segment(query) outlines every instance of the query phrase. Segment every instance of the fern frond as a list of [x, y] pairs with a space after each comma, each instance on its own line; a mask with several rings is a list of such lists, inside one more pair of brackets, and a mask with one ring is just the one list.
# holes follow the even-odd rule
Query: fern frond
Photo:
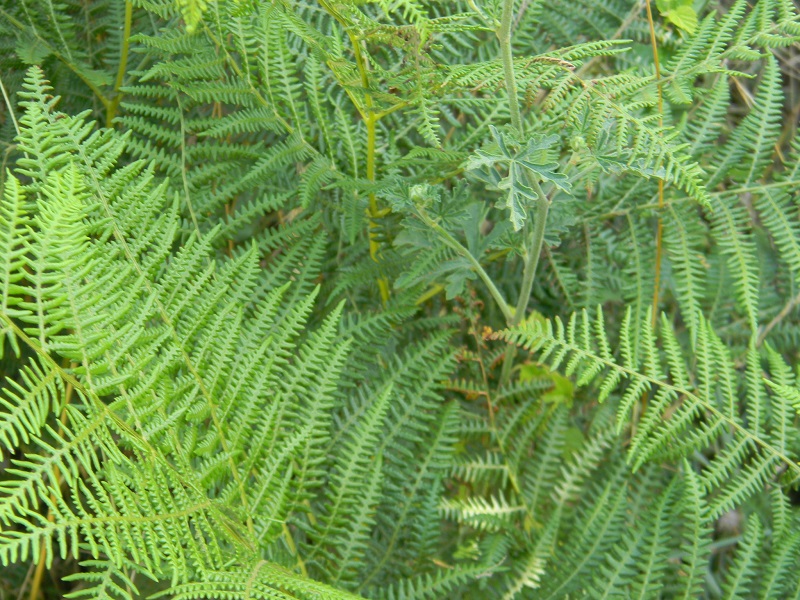
[[[20, 291], [16, 285], [23, 277], [22, 272], [24, 264], [24, 248], [18, 244], [28, 224], [28, 219], [26, 214], [30, 209], [21, 189], [18, 180], [8, 172], [4, 184], [4, 200], [0, 209], [0, 218], [4, 224], [0, 231], [0, 289], [0, 312], [16, 318], [21, 314], [13, 308], [19, 301], [16, 294]], [[19, 356], [20, 350], [15, 337], [5, 323], [2, 326], [2, 337], [7, 338], [15, 354]], [[3, 356], [5, 343], [1, 343], [0, 348], [0, 360]]]
[[742, 172], [744, 183], [748, 184], [758, 179], [771, 161], [772, 151], [780, 131], [782, 92], [779, 67], [773, 56], [769, 55], [766, 60], [763, 77], [753, 101], [754, 105], [747, 117], [738, 125], [723, 148], [724, 154], [717, 156], [718, 166], [709, 179], [708, 186], [712, 187], [720, 183], [732, 169]]
[[754, 564], [760, 549], [760, 534], [763, 526], [756, 516], [748, 519], [745, 526], [745, 531], [741, 541], [737, 546], [734, 563], [730, 572], [723, 585], [723, 591], [729, 598], [745, 598], [751, 594]]
[[[760, 487], [781, 462], [793, 472], [800, 473], [800, 465], [751, 426], [744, 426], [739, 418], [736, 388], [729, 379], [731, 367], [719, 339], [707, 325], [701, 331], [695, 351], [698, 363], [697, 388], [690, 388], [683, 373], [683, 362], [666, 317], [662, 317], [661, 329], [668, 360], [662, 362], [654, 338], [645, 337], [646, 359], [642, 367], [631, 363], [623, 350], [623, 361], [611, 356], [600, 312], [595, 320], [585, 310], [580, 316], [574, 314], [566, 326], [559, 320], [527, 323], [518, 329], [502, 332], [497, 336], [540, 353], [555, 368], [566, 363], [566, 374], [576, 374], [580, 386], [598, 380], [601, 401], [623, 382], [627, 382], [627, 389], [620, 406], [629, 408], [633, 399], [652, 389], [655, 393], [653, 402], [632, 440], [630, 461], [636, 466], [641, 466], [660, 448], [676, 442], [685, 434], [692, 445], [708, 444], [720, 435], [722, 425], [735, 431], [735, 446], [739, 448], [730, 458], [730, 465], [741, 465], [751, 449], [755, 452], [753, 465], [732, 484], [732, 502]], [[705, 413], [705, 423], [694, 432], [689, 428], [701, 413]], [[629, 330], [623, 330], [622, 349], [631, 345]], [[627, 409], [618, 415], [618, 423], [625, 423]], [[725, 404], [719, 405], [717, 397], [724, 398]], [[717, 511], [726, 505], [725, 501], [717, 505]], [[675, 378], [672, 382], [666, 376], [667, 372]], [[724, 469], [725, 459], [718, 466]], [[665, 412], [671, 416], [663, 421]]]
[[[77, 581], [86, 583], [86, 587], [70, 593], [64, 597], [71, 598], [92, 598], [98, 600], [132, 600], [139, 592], [134, 582], [126, 571], [126, 569], [136, 570], [147, 576], [147, 573], [131, 564], [126, 565], [122, 568], [107, 560], [87, 560], [82, 562], [81, 566], [87, 569], [85, 572], [66, 576], [64, 581]], [[149, 577], [153, 579], [151, 573]]]
[[[192, 236], [175, 252], [176, 209], [160, 214], [166, 185], [155, 185], [152, 172], [139, 163], [114, 167], [125, 141], [105, 132], [88, 135], [82, 119], [52, 112], [53, 105], [41, 93], [29, 103], [35, 123], [50, 122], [50, 142], [25, 131], [20, 137], [31, 161], [29, 192], [38, 198], [30, 216], [38, 225], [21, 230], [14, 221], [1, 223], [5, 240], [26, 250], [11, 293], [22, 314], [1, 314], [5, 324], [41, 361], [41, 368], [32, 362], [22, 381], [3, 398], [3, 444], [16, 446], [20, 440], [29, 440], [31, 448], [0, 484], [0, 557], [4, 564], [40, 555], [50, 565], [56, 552], [78, 558], [85, 548], [94, 558], [107, 557], [115, 565], [140, 564], [144, 572], [179, 583], [253, 555], [256, 526], [263, 532], [262, 517], [283, 513], [291, 498], [303, 500], [320, 478], [319, 454], [328, 437], [326, 412], [348, 344], [337, 344], [338, 311], [303, 343], [298, 340], [312, 300], [277, 322], [283, 289], [268, 296], [254, 316], [257, 330], [274, 337], [247, 337], [242, 325], [251, 318], [247, 307], [260, 283], [255, 247], [219, 264], [213, 259], [214, 232], [202, 239]], [[285, 488], [282, 477], [257, 479], [262, 487], [254, 502], [271, 490], [285, 490], [264, 513], [252, 515], [245, 485], [276, 441], [285, 454], [297, 448], [305, 458], [295, 467], [275, 456], [272, 465], [280, 471], [294, 470], [294, 487]], [[259, 406], [268, 407], [275, 391], [273, 431], [253, 427]], [[48, 143], [57, 147], [71, 159], [63, 162], [46, 161]], [[239, 343], [252, 349], [247, 361], [233, 361]], [[322, 589], [288, 578], [285, 585], [301, 590]], [[32, 71], [30, 89], [44, 90], [38, 71]], [[49, 423], [43, 412], [63, 414], [57, 426]], [[65, 371], [55, 357], [68, 358], [75, 365]], [[234, 457], [249, 455], [250, 465], [236, 465]], [[205, 434], [198, 437], [196, 423], [208, 423]], [[276, 591], [278, 571], [265, 585]], [[291, 400], [295, 410], [286, 412], [281, 398]]]

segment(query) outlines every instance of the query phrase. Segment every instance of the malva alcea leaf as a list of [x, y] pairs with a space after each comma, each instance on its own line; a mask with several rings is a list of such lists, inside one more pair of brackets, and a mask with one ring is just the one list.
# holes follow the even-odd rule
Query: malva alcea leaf
[[[505, 192], [504, 197], [496, 204], [498, 208], [508, 209], [510, 220], [515, 231], [521, 230], [527, 215], [527, 210], [539, 196], [530, 184], [529, 178], [533, 177], [540, 182], [550, 182], [562, 191], [569, 192], [571, 188], [568, 178], [564, 174], [557, 171], [558, 163], [547, 160], [547, 150], [558, 142], [558, 136], [552, 136], [529, 139], [524, 146], [512, 138], [501, 133], [493, 126], [490, 126], [494, 143], [484, 149], [479, 149], [467, 160], [466, 167], [467, 171], [477, 171], [478, 177], [484, 181], [489, 189]], [[501, 175], [502, 171], [506, 172], [505, 176]]]

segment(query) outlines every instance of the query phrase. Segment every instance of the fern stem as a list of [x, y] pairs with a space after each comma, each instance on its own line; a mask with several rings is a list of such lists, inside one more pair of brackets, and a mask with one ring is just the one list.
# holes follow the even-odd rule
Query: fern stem
[[511, 325], [514, 317], [510, 307], [492, 280], [483, 268], [479, 261], [473, 256], [471, 252], [429, 216], [423, 208], [417, 207], [417, 214], [432, 230], [438, 234], [446, 245], [468, 260], [477, 274], [487, 287], [492, 297], [495, 301], [503, 314], [508, 324]]
[[[40, 590], [46, 563], [46, 558], [49, 544], [42, 544], [40, 551], [35, 573], [31, 583], [31, 588], [29, 596], [30, 600], [38, 600]], [[74, 388], [71, 383], [67, 383], [65, 390], [64, 403], [59, 420], [58, 434], [59, 438], [63, 435], [63, 429], [66, 424], [67, 418], [66, 406], [70, 403]], [[63, 478], [58, 468], [55, 466], [53, 470], [57, 487], [60, 489], [63, 483]], [[46, 518], [49, 523], [55, 523], [55, 515], [50, 507]], [[50, 494], [51, 503], [56, 504], [55, 494]]]
[[[663, 92], [661, 82], [660, 62], [652, 9], [650, 0], [645, 0], [647, 17], [654, 62], [657, 96], [658, 118], [659, 128], [663, 128]], [[657, 221], [654, 285], [651, 318], [653, 326], [657, 324], [660, 288], [662, 256], [663, 220], [659, 211]], [[662, 209], [664, 205], [664, 179], [658, 178], [658, 209]]]
[[[662, 248], [663, 242], [663, 221], [660, 212], [657, 220], [656, 239], [654, 284], [652, 304], [651, 319], [652, 324], [655, 325], [657, 320], [660, 292], [661, 268], [663, 252]], [[663, 181], [659, 180], [659, 208], [663, 207]]]
[[[378, 115], [374, 114], [372, 110], [372, 96], [367, 92], [365, 96], [365, 104], [364, 115], [367, 131], [366, 168], [366, 174], [368, 181], [372, 182], [376, 181], [376, 144]], [[377, 220], [381, 214], [375, 192], [370, 192], [368, 197], [369, 201], [369, 244], [370, 256], [375, 262], [379, 262], [380, 245], [378, 240], [377, 231], [378, 227]], [[369, 84], [366, 63], [357, 40], [351, 34], [351, 40], [353, 44], [356, 60], [364, 89], [368, 90]], [[378, 283], [382, 300], [385, 304], [389, 298], [389, 291], [388, 282], [385, 277], [379, 277]]]
[[187, 132], [182, 104], [180, 98], [180, 92], [176, 89], [176, 100], [179, 111], [180, 122], [181, 140], [180, 144], [181, 148], [181, 176], [184, 195], [185, 200], [198, 240], [202, 240], [202, 236], [191, 198], [187, 176], [186, 145], [186, 138]]
[[290, 531], [286, 523], [284, 521], [282, 528], [285, 540], [290, 552], [295, 558], [297, 561], [297, 565], [305, 577], [308, 577], [307, 569], [304, 561], [300, 556]]
[[[651, 317], [651, 323], [654, 328], [657, 324], [661, 281], [663, 233], [663, 222], [661, 211], [664, 206], [664, 179], [658, 178], [658, 206], [655, 248], [654, 278]], [[658, 119], [659, 129], [663, 129], [663, 96], [659, 56], [652, 9], [650, 0], [645, 0], [647, 17], [654, 62], [657, 96]], [[643, 417], [647, 408], [648, 396], [644, 392], [641, 398], [641, 414], [639, 418], [634, 420], [632, 428], [632, 435], [636, 434], [636, 423]]]
[[0, 76], [0, 92], [2, 92], [2, 95], [15, 131], [18, 137], [20, 135], [20, 131], [18, 123], [14, 113], [13, 107], [4, 84]]
[[[390, 112], [377, 113], [373, 112], [373, 100], [369, 90], [369, 73], [367, 63], [358, 38], [353, 32], [345, 17], [332, 5], [326, 0], [320, 0], [320, 6], [341, 25], [350, 40], [353, 50], [356, 65], [364, 92], [364, 104], [362, 108], [356, 97], [351, 92], [347, 92], [353, 104], [362, 116], [367, 129], [366, 170], [367, 179], [373, 183], [376, 178], [376, 147], [377, 123], [381, 117]], [[378, 225], [377, 221], [383, 214], [379, 207], [375, 192], [370, 192], [368, 196], [369, 206], [367, 212], [369, 220], [369, 251], [371, 257], [375, 262], [379, 262], [380, 254], [380, 245], [377, 234]], [[389, 289], [388, 280], [384, 277], [379, 277], [377, 281], [383, 303], [387, 302], [389, 298]]]
[[[519, 495], [519, 499], [525, 508], [526, 514], [533, 517], [532, 511], [525, 496], [521, 493], [522, 489], [519, 483], [519, 479], [516, 471], [508, 459], [509, 454], [504, 441], [504, 436], [501, 435], [496, 423], [495, 414], [496, 406], [493, 402], [487, 373], [482, 354], [482, 339], [475, 326], [473, 326], [472, 331], [476, 341], [476, 353], [478, 357], [478, 362], [485, 391], [490, 430], [492, 437], [496, 442], [500, 452], [506, 461], [507, 470], [510, 482], [513, 488]], [[510, 349], [515, 347], [509, 344]]]
[[[377, 220], [381, 215], [376, 196], [374, 192], [369, 192], [369, 244], [370, 256], [375, 262], [379, 262], [379, 258], [380, 246], [377, 235], [377, 231], [378, 227]], [[370, 182], [374, 182], [376, 178], [376, 159], [375, 155], [376, 139], [376, 129], [377, 119], [374, 114], [369, 113], [366, 120], [367, 128], [367, 163], [366, 172], [367, 178]], [[389, 288], [387, 278], [380, 276], [377, 281], [382, 299], [384, 305], [389, 299]]]
[[107, 107], [106, 122], [106, 127], [111, 128], [122, 97], [120, 90], [122, 86], [127, 67], [132, 21], [132, 4], [131, 0], [126, 0], [125, 7], [123, 34], [122, 44], [120, 54], [120, 60], [113, 90], [114, 96]]

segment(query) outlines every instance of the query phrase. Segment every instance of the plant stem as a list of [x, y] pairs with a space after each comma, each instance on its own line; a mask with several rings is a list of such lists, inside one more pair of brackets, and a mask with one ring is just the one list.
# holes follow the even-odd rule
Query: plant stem
[[119, 105], [121, 101], [122, 95], [119, 90], [121, 89], [126, 71], [129, 51], [129, 41], [131, 33], [132, 21], [132, 4], [131, 0], [126, 0], [125, 5], [124, 22], [123, 37], [117, 74], [113, 90], [114, 96], [107, 106], [106, 123], [106, 127], [111, 128]]
[[308, 572], [304, 561], [298, 551], [290, 530], [285, 522], [282, 525], [282, 530], [284, 535], [284, 539], [290, 552], [295, 558], [297, 562], [296, 566], [300, 568], [302, 574], [306, 577], [308, 577]]
[[[537, 180], [530, 178], [534, 189], [539, 196], [535, 218], [528, 242], [525, 244], [526, 254], [524, 258], [523, 277], [522, 285], [513, 317], [510, 327], [517, 326], [523, 320], [532, 289], [543, 245], [547, 215], [549, 210], [550, 202]], [[515, 345], [509, 345], [506, 349], [500, 379], [502, 385], [509, 383], [513, 360], [516, 350]]]
[[2, 92], [2, 96], [6, 105], [7, 109], [15, 131], [17, 136], [21, 135], [18, 123], [14, 113], [14, 108], [7, 93], [6, 89], [3, 83], [2, 78], [0, 78], [0, 92]]
[[[660, 62], [658, 54], [658, 48], [651, 5], [650, 0], [646, 0], [646, 11], [654, 62], [656, 84], [659, 127], [663, 127], [663, 94], [661, 82]], [[654, 327], [657, 323], [659, 299], [662, 256], [663, 221], [659, 210], [657, 221], [655, 264], [655, 275], [652, 306], [651, 321]], [[658, 179], [658, 208], [662, 209], [664, 205], [664, 179]]]
[[501, 50], [501, 58], [503, 66], [506, 90], [507, 91], [511, 122], [512, 125], [521, 135], [522, 131], [522, 122], [518, 99], [511, 44], [513, 19], [513, 0], [504, 0], [500, 26], [496, 34], [500, 42]]
[[[651, 324], [655, 329], [658, 319], [658, 314], [662, 260], [663, 222], [661, 212], [664, 206], [664, 179], [658, 179], [658, 203], [657, 226], [655, 244], [655, 250], [654, 283], [651, 314]], [[645, 0], [647, 17], [654, 62], [657, 96], [658, 118], [659, 128], [663, 128], [663, 96], [658, 48], [652, 11], [650, 0]], [[641, 398], [641, 411], [640, 420], [644, 415], [647, 407], [648, 397], [644, 392]], [[633, 420], [632, 435], [635, 435], [637, 420]]]
[[[346, 91], [365, 123], [367, 129], [366, 174], [368, 180], [373, 183], [376, 178], [376, 124], [383, 116], [391, 111], [376, 113], [373, 109], [373, 100], [369, 90], [369, 74], [367, 62], [362, 51], [359, 39], [353, 32], [346, 19], [336, 7], [327, 0], [320, 0], [320, 6], [342, 26], [349, 38], [352, 46], [356, 65], [364, 92], [364, 103], [363, 108], [357, 98], [350, 90]], [[375, 262], [379, 262], [380, 246], [377, 235], [378, 226], [377, 221], [384, 213], [380, 210], [375, 193], [370, 191], [368, 198], [370, 203], [366, 213], [369, 219], [369, 246], [370, 256]], [[388, 280], [384, 277], [379, 277], [377, 281], [383, 303], [387, 302], [389, 298], [389, 289]]]
[[512, 326], [518, 325], [523, 319], [531, 293], [534, 279], [542, 250], [550, 201], [542, 189], [540, 183], [532, 177], [530, 181], [538, 197], [536, 208], [536, 213], [530, 237], [526, 246], [526, 254], [524, 262], [523, 281], [514, 316]]
[[484, 283], [503, 314], [509, 326], [513, 320], [513, 315], [510, 307], [492, 280], [483, 268], [479, 261], [475, 258], [469, 250], [465, 247], [440, 225], [431, 218], [423, 208], [418, 208], [417, 212], [420, 218], [433, 230], [441, 237], [445, 244], [454, 250], [470, 262], [474, 270]]
[[[48, 548], [48, 544], [42, 544], [40, 551], [35, 573], [32, 582], [29, 596], [30, 600], [38, 600], [39, 595], [44, 573]], [[59, 438], [63, 433], [63, 429], [67, 422], [67, 416], [66, 407], [70, 403], [74, 388], [71, 384], [67, 383], [64, 396], [64, 403], [58, 423], [59, 423], [58, 432]], [[60, 489], [63, 483], [63, 478], [57, 466], [54, 471], [56, 486]], [[48, 509], [47, 518], [48, 523], [54, 523], [55, 517], [52, 509]], [[50, 494], [51, 503], [56, 504], [56, 499], [54, 494]]]
[[[369, 219], [369, 244], [370, 256], [375, 262], [379, 262], [379, 257], [380, 245], [377, 238], [377, 233], [378, 225], [376, 220], [381, 215], [376, 196], [374, 192], [370, 192], [368, 213]], [[374, 114], [368, 113], [366, 118], [367, 134], [367, 163], [366, 174], [367, 178], [370, 182], [374, 182], [376, 178], [376, 159], [375, 155], [377, 118]], [[389, 298], [389, 288], [387, 279], [384, 277], [379, 277], [378, 283], [382, 300], [385, 305]]]
[[[533, 226], [529, 237], [524, 243], [524, 261], [522, 285], [514, 313], [509, 324], [512, 327], [518, 325], [524, 317], [530, 297], [543, 243], [550, 202], [537, 179], [526, 173], [527, 184], [538, 194]], [[501, 48], [501, 59], [503, 64], [505, 83], [507, 93], [512, 127], [522, 136], [523, 129], [515, 76], [511, 42], [512, 36], [514, 0], [504, 0], [500, 26], [497, 33]], [[501, 384], [507, 383], [510, 377], [515, 348], [509, 344], [505, 354], [501, 376]]]

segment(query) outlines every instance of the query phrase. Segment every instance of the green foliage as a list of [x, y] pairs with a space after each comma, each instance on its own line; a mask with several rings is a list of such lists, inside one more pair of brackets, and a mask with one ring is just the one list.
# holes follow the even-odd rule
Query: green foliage
[[143, 0], [24, 0], [0, 5], [2, 187], [0, 226], [0, 597], [55, 598], [800, 598], [800, 384], [800, 293], [798, 85], [795, 68], [800, 18], [790, 0], [717, 2], [592, 0], [570, 2]]
[[[536, 200], [541, 198], [540, 194], [526, 185], [526, 175], [536, 177], [546, 182], [550, 182], [561, 191], [570, 192], [570, 183], [566, 176], [555, 171], [558, 167], [558, 163], [541, 163], [536, 156], [545, 152], [558, 141], [558, 137], [554, 136], [539, 140], [530, 138], [525, 146], [516, 152], [511, 151], [503, 135], [493, 126], [489, 126], [496, 147], [495, 151], [478, 150], [475, 155], [470, 157], [466, 165], [466, 170], [481, 170], [481, 176], [489, 185], [489, 189], [507, 193], [506, 198], [498, 203], [498, 208], [505, 208], [509, 210], [511, 223], [515, 232], [520, 230], [530, 207], [535, 205]], [[507, 177], [500, 177], [497, 167], [503, 167], [507, 172]]]
[[677, 27], [691, 34], [695, 32], [698, 24], [697, 14], [692, 5], [694, 3], [690, 0], [656, 0], [656, 4], [661, 15]]

